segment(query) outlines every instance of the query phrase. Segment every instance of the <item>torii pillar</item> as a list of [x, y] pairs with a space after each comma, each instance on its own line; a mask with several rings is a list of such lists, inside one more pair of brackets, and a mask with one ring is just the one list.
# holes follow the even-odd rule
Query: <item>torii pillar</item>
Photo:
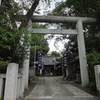
[[[26, 43], [25, 50], [25, 51], [28, 53], [24, 56], [28, 58], [26, 59], [25, 59], [23, 63], [23, 67], [24, 73], [23, 72], [24, 82], [24, 88], [27, 89], [28, 87], [29, 73], [29, 68], [30, 54], [30, 45], [29, 47], [30, 43]], [[30, 31], [28, 34], [28, 35], [31, 39], [31, 33], [30, 33], [32, 29], [32, 21], [30, 19], [27, 26], [28, 31]], [[27, 45], [28, 45], [28, 46], [27, 47]]]
[[85, 44], [84, 39], [83, 28], [82, 21], [79, 20], [77, 23], [76, 28], [78, 33], [77, 38], [78, 44], [79, 58], [80, 65], [81, 77], [82, 87], [87, 87], [89, 84], [89, 78], [87, 66], [87, 62], [86, 55]]

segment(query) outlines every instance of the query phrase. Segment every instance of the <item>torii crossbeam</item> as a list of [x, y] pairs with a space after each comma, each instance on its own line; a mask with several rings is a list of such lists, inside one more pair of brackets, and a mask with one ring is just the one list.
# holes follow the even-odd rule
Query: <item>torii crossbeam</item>
[[43, 22], [56, 23], [72, 23], [70, 24], [75, 23], [76, 24], [79, 20], [83, 22], [81, 23], [88, 24], [94, 23], [98, 20], [95, 18], [81, 17], [74, 17], [60, 16], [32, 16], [31, 18], [32, 22]]
[[78, 34], [76, 30], [68, 30], [62, 29], [64, 30], [60, 29], [37, 29], [33, 28], [32, 31], [33, 34], [67, 34], [71, 35], [69, 34], [77, 35]]

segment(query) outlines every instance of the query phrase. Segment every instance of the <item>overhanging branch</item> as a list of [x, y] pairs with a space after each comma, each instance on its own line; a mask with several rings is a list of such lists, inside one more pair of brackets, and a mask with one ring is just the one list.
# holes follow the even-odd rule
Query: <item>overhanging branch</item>
[[26, 20], [23, 21], [20, 28], [22, 27], [26, 27], [30, 18], [32, 17], [33, 13], [38, 5], [40, 0], [35, 0], [31, 7], [27, 13], [26, 16]]
[[35, 0], [35, 2], [34, 2], [29, 10], [26, 15], [29, 20], [33, 14], [33, 12], [34, 12], [36, 8], [39, 3], [40, 0]]

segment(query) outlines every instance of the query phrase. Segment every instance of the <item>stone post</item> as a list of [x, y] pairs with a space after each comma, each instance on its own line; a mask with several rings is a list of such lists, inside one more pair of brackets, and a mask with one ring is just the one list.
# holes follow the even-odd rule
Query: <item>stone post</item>
[[[21, 81], [22, 75], [20, 74], [18, 74], [18, 78], [17, 91], [17, 97], [15, 98], [19, 99], [20, 95], [20, 92], [22, 88], [21, 87]], [[22, 98], [22, 97], [21, 96], [21, 98]]]
[[33, 67], [30, 67], [29, 70], [29, 76], [31, 79], [35, 79], [36, 78], [32, 76], [34, 76], [34, 72]]
[[42, 75], [42, 69], [40, 69], [40, 75]]
[[28, 81], [29, 69], [29, 60], [25, 59], [27, 60], [24, 60], [24, 66], [23, 64], [24, 70], [24, 75], [23, 73], [24, 77], [24, 89], [27, 89], [28, 87]]
[[23, 98], [24, 94], [24, 77], [23, 73], [24, 75], [24, 70], [23, 69], [25, 68], [21, 68], [20, 70], [22, 75], [20, 82], [20, 92], [19, 90], [20, 94], [19, 92], [19, 97]]
[[[30, 46], [27, 46], [28, 45], [31, 43], [27, 43], [25, 48], [26, 48], [26, 53], [27, 51], [28, 55], [24, 55], [27, 57], [26, 61], [25, 59], [23, 63], [24, 71], [24, 75], [23, 73], [24, 77], [24, 88], [27, 89], [28, 87], [29, 73], [29, 67], [30, 53]], [[32, 29], [32, 21], [30, 19], [27, 26], [27, 28], [30, 32]], [[29, 37], [31, 37], [31, 34], [29, 32]]]
[[0, 7], [1, 5], [2, 0], [0, 0]]
[[89, 84], [89, 79], [87, 66], [87, 62], [86, 55], [85, 44], [84, 39], [83, 28], [82, 21], [78, 21], [76, 27], [78, 33], [77, 38], [78, 44], [79, 58], [80, 65], [81, 77], [82, 87], [87, 87]]
[[36, 75], [35, 74], [36, 70], [36, 66], [33, 66], [33, 79], [36, 80]]
[[0, 98], [2, 98], [3, 94], [3, 78], [0, 78]]
[[68, 68], [66, 68], [66, 79], [68, 76]]
[[18, 99], [19, 98], [20, 86], [20, 77], [18, 77], [17, 81], [18, 79], [17, 88], [17, 94], [16, 98]]
[[100, 96], [100, 65], [95, 65], [94, 68], [95, 73], [96, 85], [97, 90]]
[[4, 96], [4, 100], [16, 100], [16, 96], [17, 92], [16, 94], [17, 90], [17, 85], [18, 71], [18, 64], [14, 63], [9, 63], [11, 64], [8, 64], [6, 76], [5, 90]]

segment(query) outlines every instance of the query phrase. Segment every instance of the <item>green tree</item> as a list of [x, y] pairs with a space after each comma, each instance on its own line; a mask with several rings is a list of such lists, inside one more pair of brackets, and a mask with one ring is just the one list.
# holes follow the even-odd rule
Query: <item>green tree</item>
[[52, 51], [51, 55], [54, 55], [56, 57], [61, 57], [60, 53], [55, 51]]
[[[25, 45], [30, 41], [28, 35], [27, 37], [28, 32], [26, 28], [26, 27], [28, 23], [29, 20], [35, 11], [37, 6], [38, 5], [40, 0], [33, 0], [23, 1], [7, 0], [1, 0], [0, 11], [0, 67], [6, 66], [9, 62], [14, 62], [19, 64], [23, 64], [22, 63], [24, 59], [24, 55], [26, 55], [25, 49], [24, 46]], [[17, 27], [16, 21], [17, 22], [18, 20], [21, 24], [19, 30]], [[24, 15], [23, 11], [24, 13], [25, 10], [27, 12], [26, 15]], [[49, 0], [45, 0], [48, 2], [49, 2]], [[24, 26], [25, 28], [23, 28]]]
[[[18, 6], [16, 2], [9, 3], [12, 1], [8, 0], [8, 2], [4, 0], [2, 0], [2, 5], [0, 7], [0, 68], [5, 67], [8, 63], [13, 62], [20, 64], [22, 64], [23, 60], [24, 60], [24, 56], [26, 53], [25, 51], [24, 53], [24, 48], [25, 50], [24, 46], [27, 41], [29, 41], [28, 37], [26, 33], [30, 33], [24, 28], [20, 29], [20, 31], [16, 26], [16, 22], [15, 24], [16, 19], [14, 18], [13, 17], [14, 13], [16, 15], [20, 12], [18, 12], [20, 8]], [[23, 46], [22, 44], [23, 42]]]
[[51, 55], [55, 56], [56, 60], [56, 61], [61, 62], [61, 54], [60, 53], [56, 51], [52, 51]]
[[[9, 62], [7, 63], [12, 62], [13, 62], [17, 63], [22, 64], [22, 63], [24, 59], [24, 55], [27, 53], [25, 52], [24, 51], [25, 48], [24, 47], [26, 40], [25, 39], [25, 35], [22, 37], [22, 36], [24, 33], [25, 31], [26, 33], [25, 29], [21, 30], [23, 29], [19, 30], [15, 29], [11, 29], [7, 27], [6, 29], [6, 27], [2, 27], [2, 29], [0, 26], [0, 61]], [[24, 40], [20, 40], [22, 39], [20, 38], [24, 38]], [[24, 43], [22, 46], [23, 41]], [[1, 64], [0, 68], [2, 66]]]

